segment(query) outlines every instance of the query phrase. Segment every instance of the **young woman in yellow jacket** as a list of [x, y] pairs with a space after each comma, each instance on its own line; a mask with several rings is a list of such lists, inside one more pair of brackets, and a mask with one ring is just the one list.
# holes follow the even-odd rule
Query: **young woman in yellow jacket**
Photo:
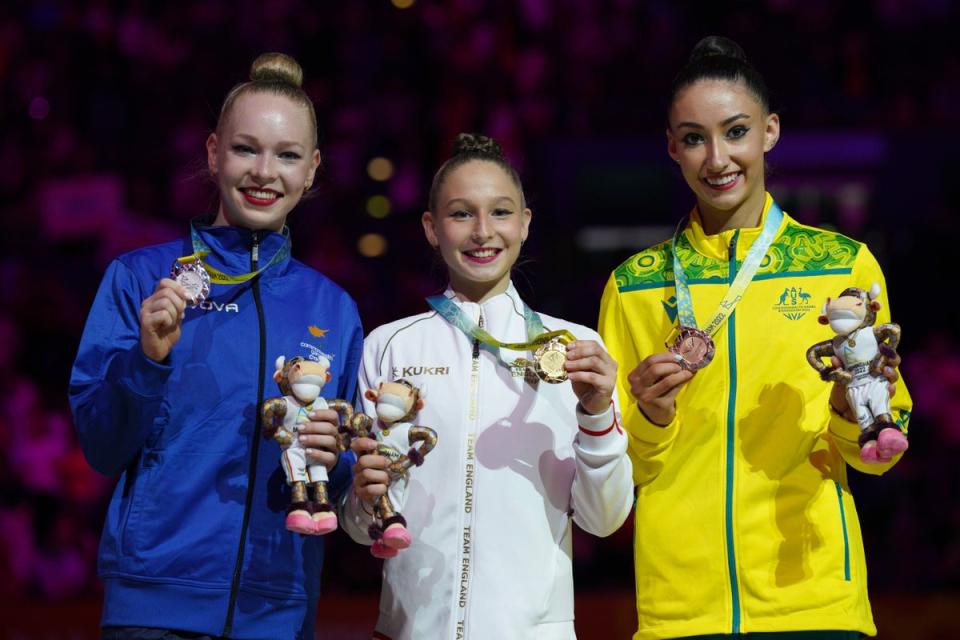
[[[807, 347], [833, 335], [817, 321], [822, 303], [852, 285], [867, 290], [877, 282], [882, 292], [877, 323], [890, 321], [882, 272], [866, 246], [834, 232], [802, 225], [783, 213], [765, 189], [764, 155], [776, 144], [780, 131], [779, 117], [770, 111], [765, 83], [734, 42], [713, 36], [700, 42], [675, 80], [669, 108], [668, 149], [696, 198], [696, 205], [673, 238], [633, 256], [616, 269], [607, 283], [601, 307], [600, 333], [619, 366], [618, 387], [638, 492], [635, 513], [635, 566], [639, 627], [634, 639], [709, 637], [792, 638], [855, 638], [876, 633], [867, 596], [866, 571], [858, 517], [847, 485], [846, 464], [871, 475], [885, 472], [900, 456], [884, 456], [874, 465], [860, 461], [859, 427], [840, 386], [824, 383], [804, 358]], [[893, 418], [905, 433], [912, 403], [891, 362], [885, 372], [891, 384]]]

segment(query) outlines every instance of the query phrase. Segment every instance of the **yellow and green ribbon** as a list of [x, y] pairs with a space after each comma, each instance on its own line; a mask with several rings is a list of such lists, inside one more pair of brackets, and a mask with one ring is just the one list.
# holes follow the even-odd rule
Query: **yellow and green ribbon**
[[177, 258], [177, 263], [184, 264], [200, 262], [209, 275], [212, 283], [221, 284], [239, 284], [250, 280], [280, 261], [290, 255], [291, 247], [290, 235], [288, 227], [284, 226], [282, 232], [284, 239], [283, 245], [264, 266], [255, 271], [237, 275], [231, 275], [213, 267], [203, 259], [210, 254], [210, 249], [203, 240], [195, 227], [191, 224], [191, 237], [194, 253], [190, 255]]

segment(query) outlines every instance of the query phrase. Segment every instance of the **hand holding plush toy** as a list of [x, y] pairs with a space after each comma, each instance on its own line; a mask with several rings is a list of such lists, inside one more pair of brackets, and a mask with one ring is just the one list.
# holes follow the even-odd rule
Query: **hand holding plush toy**
[[[343, 416], [345, 411], [352, 411], [351, 405], [342, 399], [327, 401], [319, 396], [323, 387], [330, 379], [330, 361], [320, 355], [316, 361], [297, 356], [286, 362], [283, 355], [276, 360], [276, 370], [274, 378], [284, 396], [267, 400], [262, 407], [264, 437], [274, 439], [282, 447], [281, 463], [292, 493], [285, 524], [287, 530], [308, 535], [323, 535], [337, 528], [337, 517], [328, 495], [328, 475], [326, 466], [308, 461], [305, 447], [300, 442], [299, 434], [300, 426], [310, 421], [310, 412], [326, 409], [334, 409]], [[308, 500], [308, 484], [313, 489], [314, 501]]]
[[[827, 299], [818, 320], [822, 324], [829, 324], [837, 336], [831, 340], [815, 344], [807, 350], [807, 360], [820, 374], [823, 380], [845, 385], [847, 401], [862, 430], [859, 440], [861, 460], [867, 463], [886, 462], [909, 447], [906, 437], [893, 421], [890, 408], [890, 394], [883, 371], [887, 363], [899, 361], [896, 351], [901, 332], [899, 325], [891, 323], [875, 326], [876, 314], [881, 305], [877, 299], [880, 293], [880, 286], [875, 283], [869, 292], [855, 287], [847, 288], [835, 299]], [[836, 358], [841, 366], [827, 365], [822, 361], [826, 357]]]
[[[380, 431], [374, 435], [374, 421], [366, 414], [355, 414], [344, 431], [344, 440], [341, 447], [346, 450], [354, 438], [376, 438], [378, 447], [373, 451], [363, 453], [374, 453], [386, 458], [387, 488], [402, 478], [406, 478], [412, 466], [420, 466], [429, 452], [434, 448], [437, 442], [437, 434], [432, 428], [413, 425], [411, 421], [424, 405], [423, 395], [418, 388], [403, 378], [394, 382], [381, 382], [376, 390], [368, 389], [363, 396], [369, 400], [376, 402], [376, 410]], [[369, 527], [369, 534], [373, 541], [371, 552], [377, 558], [394, 558], [399, 551], [410, 546], [412, 538], [406, 527], [406, 521], [385, 492], [373, 500], [374, 523]], [[386, 442], [388, 436], [393, 442], [402, 441], [401, 447], [408, 447], [405, 452]]]

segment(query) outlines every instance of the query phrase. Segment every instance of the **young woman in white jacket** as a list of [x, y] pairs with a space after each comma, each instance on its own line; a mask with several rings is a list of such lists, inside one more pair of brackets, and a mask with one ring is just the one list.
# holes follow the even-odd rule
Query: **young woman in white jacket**
[[[344, 527], [357, 542], [371, 544], [372, 502], [387, 491], [412, 537], [412, 545], [385, 561], [379, 618], [373, 638], [394, 640], [451, 638], [574, 639], [571, 521], [594, 535], [607, 536], [620, 527], [631, 509], [633, 493], [631, 467], [614, 397], [616, 365], [593, 330], [529, 310], [509, 279], [531, 222], [519, 178], [493, 139], [462, 133], [457, 139], [453, 156], [438, 169], [430, 192], [430, 209], [421, 217], [426, 237], [448, 267], [449, 285], [444, 294], [428, 300], [432, 310], [378, 327], [366, 339], [359, 377], [360, 394], [401, 377], [426, 391], [425, 405], [412, 422], [437, 430], [437, 447], [402, 480], [389, 484], [385, 457], [374, 454], [376, 442], [357, 438], [354, 489], [343, 501]], [[518, 348], [544, 333], [564, 330], [566, 362], [550, 382], [539, 377], [533, 362], [539, 344]], [[410, 447], [390, 431], [384, 439], [403, 453]], [[362, 399], [364, 413], [376, 417], [375, 402]]]

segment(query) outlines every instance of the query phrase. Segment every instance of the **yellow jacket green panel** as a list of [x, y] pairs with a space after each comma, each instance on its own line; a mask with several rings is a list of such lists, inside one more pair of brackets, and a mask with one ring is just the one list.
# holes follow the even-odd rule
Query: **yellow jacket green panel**
[[[677, 417], [664, 428], [646, 420], [631, 395], [627, 375], [647, 356], [662, 351], [677, 319], [670, 241], [633, 255], [610, 276], [601, 302], [600, 333], [619, 366], [618, 389], [638, 491], [635, 515], [635, 566], [639, 628], [634, 639], [670, 638], [701, 634], [828, 629], [876, 633], [867, 596], [867, 579], [859, 521], [848, 488], [845, 463], [870, 474], [881, 474], [895, 464], [865, 465], [859, 460], [859, 427], [829, 410], [830, 387], [806, 361], [805, 352], [813, 344], [834, 335], [817, 321], [823, 302], [849, 286], [881, 285], [879, 324], [890, 320], [883, 274], [866, 246], [833, 232], [802, 225], [785, 215], [776, 237], [733, 314], [714, 336], [716, 355], [677, 395]], [[705, 235], [695, 210], [676, 247], [691, 290], [696, 317], [701, 327], [710, 320], [761, 227]], [[893, 417], [906, 433], [912, 401], [901, 380], [892, 402]], [[772, 201], [768, 195], [763, 219]]]

